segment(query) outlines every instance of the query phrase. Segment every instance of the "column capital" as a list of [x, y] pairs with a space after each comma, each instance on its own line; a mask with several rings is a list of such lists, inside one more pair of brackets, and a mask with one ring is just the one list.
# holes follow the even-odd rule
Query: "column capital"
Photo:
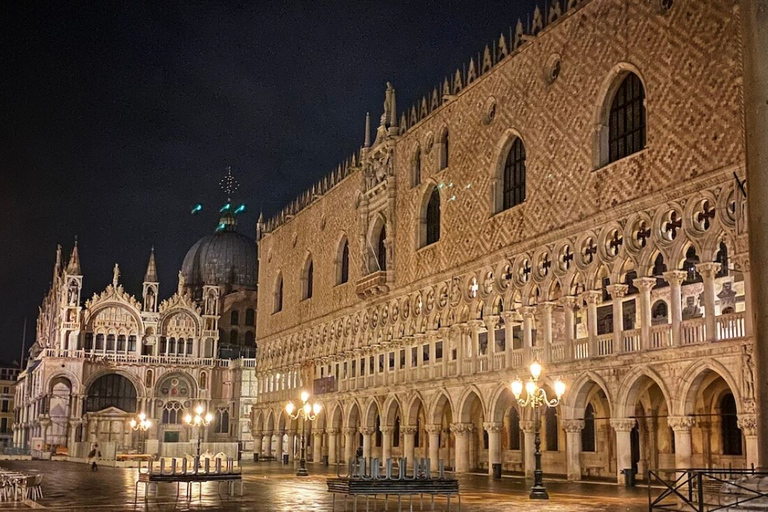
[[702, 263], [697, 263], [695, 266], [697, 271], [701, 274], [703, 278], [713, 279], [718, 271], [719, 271], [721, 266], [720, 263], [714, 262], [706, 262]]
[[568, 420], [562, 420], [562, 426], [563, 430], [568, 433], [578, 433], [582, 431], [585, 427], [585, 421], [580, 419], [572, 419]]
[[408, 435], [412, 436], [416, 434], [417, 430], [418, 429], [414, 426], [403, 426], [405, 427], [401, 427], [401, 431], [404, 435], [408, 436]]
[[520, 306], [519, 310], [521, 314], [524, 318], [531, 318], [535, 315], [536, 307], [537, 306], [530, 305]]
[[733, 262], [736, 269], [742, 272], [750, 272], [750, 262], [749, 253], [744, 253], [736, 255], [731, 257], [731, 261]]
[[558, 302], [562, 307], [567, 308], [573, 309], [577, 303], [578, 299], [576, 296], [562, 296], [558, 301]]
[[501, 422], [484, 422], [483, 424], [483, 428], [489, 433], [498, 433], [502, 431], [503, 425]]
[[528, 433], [534, 433], [535, 429], [535, 421], [531, 420], [523, 420], [525, 421], [520, 421], [520, 427], [523, 432]]
[[629, 432], [633, 429], [636, 424], [636, 420], [632, 418], [610, 418], [610, 424], [613, 429], [618, 432]]
[[341, 430], [340, 428], [336, 428], [332, 427], [327, 429], [326, 428], [326, 433], [330, 435], [335, 435], [341, 432]]
[[353, 427], [344, 427], [342, 430], [345, 435], [354, 435], [357, 433], [357, 429]]
[[509, 323], [514, 321], [515, 313], [516, 312], [509, 310], [508, 310], [501, 312], [500, 315], [503, 319], [505, 323]]
[[464, 423], [459, 422], [450, 424], [450, 430], [456, 435], [468, 435], [473, 429], [473, 425], [470, 423]]
[[628, 290], [628, 285], [616, 283], [617, 284], [611, 284], [606, 287], [607, 291], [610, 293], [612, 298], [621, 298], [625, 296]]
[[297, 435], [298, 431], [295, 429], [291, 429], [286, 431], [286, 434], [290, 436], [294, 436]]
[[581, 294], [582, 299], [589, 304], [597, 304], [598, 300], [602, 297], [602, 292], [598, 290], [588, 290]]
[[737, 423], [738, 427], [741, 429], [745, 436], [757, 436], [758, 432], [757, 423], [757, 418], [755, 414], [742, 414], [738, 416]]
[[391, 434], [394, 430], [394, 428], [390, 426], [381, 426], [379, 430], [380, 430], [382, 434], [387, 434], [385, 435]]
[[252, 431], [252, 433], [251, 433], [253, 437], [260, 437], [263, 435], [263, 431], [258, 430], [256, 431]]
[[499, 322], [500, 318], [499, 316], [495, 315], [492, 315], [484, 317], [484, 322], [487, 329], [490, 330], [494, 329]]
[[474, 319], [473, 319], [467, 321], [468, 326], [472, 329], [476, 331], [485, 324], [482, 320]]
[[542, 312], [550, 312], [556, 307], [556, 303], [552, 301], [546, 301], [538, 303], [538, 308], [542, 310]]
[[362, 435], [367, 436], [373, 435], [375, 433], [376, 429], [372, 427], [362, 427], [358, 430]]
[[428, 434], [439, 434], [442, 430], [442, 426], [438, 424], [428, 424], [424, 427]]
[[633, 285], [637, 287], [640, 291], [645, 293], [649, 292], [656, 284], [656, 278], [652, 277], [640, 277], [633, 279]]
[[667, 423], [670, 428], [675, 432], [690, 432], [693, 426], [694, 422], [694, 418], [691, 416], [669, 416], [667, 419]]
[[672, 286], [680, 286], [687, 276], [687, 272], [680, 270], [673, 270], [662, 273], [663, 278]]

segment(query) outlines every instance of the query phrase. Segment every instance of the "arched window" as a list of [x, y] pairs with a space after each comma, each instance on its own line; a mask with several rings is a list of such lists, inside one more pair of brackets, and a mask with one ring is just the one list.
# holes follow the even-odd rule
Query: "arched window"
[[392, 447], [400, 447], [400, 439], [401, 421], [398, 415], [395, 420], [392, 437]]
[[728, 252], [727, 247], [725, 243], [721, 241], [719, 245], [719, 250], [716, 256], [715, 262], [720, 263], [721, 266], [716, 275], [716, 277], [724, 277], [729, 275], [729, 263]]
[[526, 155], [525, 148], [521, 139], [516, 138], [507, 155], [503, 172], [502, 203], [502, 211], [524, 202], [526, 195]]
[[216, 411], [215, 420], [214, 433], [225, 434], [229, 434], [229, 413], [227, 409], [219, 409]]
[[643, 149], [646, 143], [646, 127], [645, 94], [643, 86], [638, 76], [629, 72], [620, 84], [613, 98], [608, 121], [608, 164], [630, 155]]
[[345, 236], [341, 243], [337, 261], [337, 275], [336, 284], [343, 284], [348, 282], [349, 276], [349, 246], [347, 238]]
[[153, 370], [149, 369], [146, 371], [145, 378], [145, 386], [150, 389], [153, 385]]
[[166, 354], [167, 346], [167, 340], [164, 336], [160, 338], [159, 353], [159, 355], [164, 355]]
[[310, 257], [307, 261], [303, 272], [302, 281], [302, 299], [309, 299], [313, 297], [314, 275], [313, 261]]
[[739, 427], [738, 428], [736, 403], [733, 394], [729, 393], [723, 396], [720, 401], [720, 412], [722, 445], [722, 455], [742, 455], [742, 433]]
[[172, 425], [181, 424], [183, 415], [182, 404], [174, 401], [166, 403], [163, 409], [162, 418], [162, 423], [168, 425]]
[[186, 353], [191, 356], [193, 353], [193, 340], [194, 339], [191, 338], [187, 339], [187, 348]]
[[248, 326], [254, 326], [255, 324], [255, 311], [253, 308], [249, 308], [246, 310], [245, 319], [245, 325]]
[[440, 240], [440, 222], [441, 218], [440, 197], [439, 189], [434, 186], [430, 193], [429, 199], [424, 208], [422, 218], [420, 246], [423, 247], [434, 243]]
[[581, 432], [582, 451], [587, 452], [595, 452], [595, 416], [592, 404], [588, 404], [584, 413], [584, 427]]
[[206, 372], [202, 371], [200, 375], [199, 384], [201, 389], [206, 389], [207, 387], [207, 376]]
[[113, 334], [108, 334], [107, 337], [106, 351], [109, 352], [114, 352], [115, 350], [115, 335]]
[[255, 347], [255, 336], [253, 332], [249, 331], [245, 333], [245, 346], [250, 347]]
[[126, 349], [126, 336], [121, 334], [122, 335], [118, 335], [117, 340], [117, 351], [120, 352], [124, 352]]
[[386, 230], [385, 226], [382, 226], [379, 235], [377, 243], [377, 257], [378, 269], [383, 271], [387, 270], [386, 240]]
[[421, 184], [421, 149], [417, 146], [413, 156], [411, 173], [411, 188], [415, 187]]
[[168, 348], [166, 356], [167, 355], [171, 355], [175, 354], [176, 350], [176, 342], [175, 338], [170, 338], [168, 342]]
[[283, 280], [282, 275], [279, 274], [275, 285], [274, 294], [274, 313], [282, 311], [283, 305]]
[[700, 263], [700, 259], [694, 246], [690, 245], [686, 252], [684, 261], [681, 270], [688, 272], [683, 284], [690, 284], [704, 281], [696, 268], [696, 264]]
[[92, 350], [93, 348], [93, 333], [86, 333], [85, 335], [84, 348], [86, 350]]
[[136, 412], [136, 399], [137, 395], [136, 390], [132, 383], [124, 376], [117, 374], [108, 374], [98, 378], [88, 389], [85, 411], [88, 412], [94, 412], [113, 407], [129, 413]]
[[235, 310], [234, 309], [231, 313], [231, 317], [230, 324], [234, 326], [239, 325], [239, 311]]
[[375, 422], [375, 446], [377, 447], [381, 447], [382, 445], [382, 434], [381, 429], [380, 418], [381, 417], [377, 416]]
[[558, 415], [555, 407], [545, 407], [546, 411], [545, 413], [546, 441], [546, 447], [547, 451], [558, 451], [559, 440], [558, 437]]
[[439, 170], [443, 170], [449, 166], [449, 151], [450, 147], [449, 138], [449, 133], [447, 129], [443, 133], [440, 140], [439, 147]]
[[511, 407], [509, 415], [510, 420], [508, 434], [509, 437], [508, 444], [510, 450], [520, 450], [521, 443], [520, 442], [521, 432], [519, 415], [517, 409]]
[[98, 350], [103, 350], [104, 348], [104, 334], [97, 334], [96, 336], [96, 340], [95, 349]]
[[229, 342], [231, 345], [237, 345], [238, 343], [238, 331], [237, 331], [233, 329], [233, 330], [230, 331]]

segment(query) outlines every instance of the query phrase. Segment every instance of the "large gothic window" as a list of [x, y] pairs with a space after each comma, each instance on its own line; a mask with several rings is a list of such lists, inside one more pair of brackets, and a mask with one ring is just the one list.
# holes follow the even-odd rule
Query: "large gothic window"
[[421, 184], [421, 150], [418, 146], [414, 152], [412, 163], [411, 188], [415, 187]]
[[420, 231], [420, 247], [430, 245], [440, 240], [440, 227], [441, 215], [440, 194], [437, 187], [433, 187], [429, 196], [429, 200], [423, 210], [422, 223]]
[[595, 416], [592, 404], [588, 404], [585, 410], [584, 417], [584, 427], [581, 432], [582, 452], [595, 452]]
[[337, 261], [337, 275], [336, 284], [343, 284], [348, 282], [349, 276], [349, 246], [347, 238], [345, 236], [340, 245], [340, 249]]
[[519, 412], [515, 408], [511, 408], [509, 414], [509, 428], [508, 433], [509, 437], [508, 442], [509, 450], [520, 450], [521, 443], [520, 441], [521, 433]]
[[275, 285], [274, 296], [274, 307], [273, 312], [277, 312], [282, 311], [283, 305], [283, 280], [282, 275], [279, 274]]
[[449, 133], [447, 129], [443, 132], [439, 144], [439, 170], [443, 170], [449, 166], [449, 148], [450, 150]]
[[377, 244], [377, 255], [378, 269], [383, 271], [387, 271], [386, 246], [386, 229], [383, 225], [380, 231]]
[[545, 423], [546, 447], [547, 451], [558, 451], [559, 447], [558, 430], [558, 417], [556, 407], [545, 407], [546, 410], [545, 415]]
[[742, 433], [738, 425], [736, 403], [733, 394], [729, 393], [721, 397], [720, 404], [721, 436], [722, 436], [722, 451], [723, 455], [742, 455]]
[[216, 411], [215, 418], [214, 433], [225, 434], [229, 434], [229, 413], [227, 409], [219, 409]]
[[173, 401], [166, 403], [163, 409], [162, 418], [162, 423], [168, 425], [168, 424], [172, 425], [181, 424], [182, 422], [183, 409], [181, 403]]
[[313, 294], [314, 282], [314, 271], [313, 262], [310, 257], [305, 265], [305, 267], [302, 278], [302, 286], [303, 290], [302, 297], [304, 299], [308, 299], [312, 298]]
[[502, 204], [502, 211], [525, 202], [526, 192], [526, 155], [525, 148], [520, 138], [516, 138], [509, 151], [506, 158], [503, 173]]
[[608, 164], [644, 149], [646, 142], [646, 127], [645, 94], [643, 86], [638, 76], [630, 72], [623, 80], [613, 97], [608, 122], [608, 147], [609, 153]]
[[86, 403], [86, 412], [96, 412], [110, 407], [114, 407], [123, 411], [131, 413], [136, 412], [137, 403], [137, 395], [136, 390], [132, 383], [124, 376], [117, 374], [108, 374], [99, 378], [89, 387]]

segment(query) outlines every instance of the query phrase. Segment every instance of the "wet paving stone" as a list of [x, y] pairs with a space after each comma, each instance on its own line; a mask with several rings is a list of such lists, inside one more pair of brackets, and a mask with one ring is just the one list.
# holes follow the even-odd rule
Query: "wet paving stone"
[[[159, 484], [157, 494], [151, 491], [145, 505], [142, 485], [139, 489], [138, 503], [134, 504], [134, 487], [138, 470], [100, 466], [98, 472], [92, 472], [89, 466], [78, 463], [34, 461], [3, 461], [0, 465], [6, 468], [22, 471], [36, 470], [44, 474], [43, 486], [44, 498], [35, 504], [0, 502], [0, 509], [27, 509], [31, 507], [73, 511], [91, 511], [104, 510], [191, 511], [195, 510], [307, 512], [332, 510], [332, 496], [326, 492], [326, 477], [335, 476], [333, 469], [309, 464], [310, 477], [295, 477], [295, 468], [277, 463], [246, 463], [243, 467], [243, 496], [226, 496], [226, 485], [221, 485], [221, 497], [217, 492], [216, 484], [203, 484], [201, 497], [195, 484], [193, 500], [186, 501], [185, 486], [181, 485], [181, 496], [176, 500], [176, 486], [172, 484]], [[552, 481], [546, 483], [551, 498], [547, 503], [528, 499], [528, 489], [532, 482], [518, 478], [495, 480], [483, 475], [464, 475], [459, 478], [461, 493], [461, 510], [465, 512], [495, 512], [508, 511], [638, 512], [647, 510], [647, 488], [626, 489], [612, 484], [590, 483], [572, 483]], [[368, 502], [368, 510], [384, 511], [384, 499]], [[435, 510], [447, 510], [445, 500], [439, 497], [435, 503]], [[397, 499], [389, 498], [386, 510], [397, 511]], [[357, 510], [366, 511], [366, 500], [360, 497]], [[336, 498], [336, 511], [344, 510], [343, 499]], [[430, 511], [430, 501], [425, 497], [422, 509]], [[348, 499], [347, 510], [353, 512], [353, 499]], [[419, 499], [413, 499], [413, 510], [419, 510]], [[456, 501], [452, 500], [451, 510], [458, 510]], [[403, 510], [407, 510], [408, 499], [403, 500]]]

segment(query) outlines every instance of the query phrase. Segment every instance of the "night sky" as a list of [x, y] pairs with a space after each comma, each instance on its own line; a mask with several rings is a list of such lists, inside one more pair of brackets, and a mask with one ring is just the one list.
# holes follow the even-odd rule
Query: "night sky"
[[[228, 165], [241, 185], [234, 199], [248, 204], [249, 212], [240, 219], [239, 230], [253, 236], [259, 209], [268, 217], [358, 149], [363, 141], [365, 112], [370, 111], [374, 126], [381, 113], [386, 81], [391, 81], [397, 90], [398, 115], [504, 32], [532, 12], [534, 0], [413, 1], [211, 2], [2, 2], [0, 6], [0, 360], [19, 359], [24, 317], [28, 317], [27, 346], [33, 341], [37, 308], [49, 287], [57, 242], [63, 245], [66, 259], [77, 235], [87, 298], [111, 282], [113, 263], [120, 263], [124, 287], [138, 297], [151, 245], [155, 246], [162, 298], [175, 291], [178, 271], [186, 251], [199, 238], [213, 231], [217, 221], [216, 209], [226, 200], [218, 185]], [[201, 215], [190, 216], [190, 208], [199, 201], [205, 205]]]

